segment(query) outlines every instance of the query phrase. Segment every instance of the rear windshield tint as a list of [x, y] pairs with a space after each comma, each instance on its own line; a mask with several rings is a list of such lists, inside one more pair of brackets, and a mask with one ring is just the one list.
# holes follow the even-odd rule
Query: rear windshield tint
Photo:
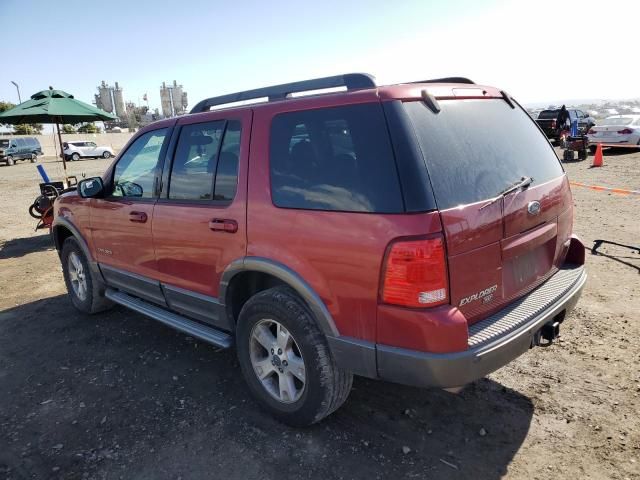
[[286, 208], [358, 212], [399, 213], [404, 211], [403, 202], [392, 149], [381, 105], [376, 103], [284, 113], [274, 117], [271, 130], [270, 155], [272, 198], [276, 206]]
[[563, 171], [556, 155], [546, 139], [523, 110], [519, 108], [512, 109], [503, 99], [479, 100], [443, 100], [439, 102], [442, 111], [435, 115], [423, 102], [405, 102], [405, 107], [414, 125], [420, 147], [424, 155], [437, 204], [440, 210], [496, 197], [499, 193], [525, 176], [533, 178], [533, 184], [540, 184], [562, 175]]
[[559, 113], [559, 110], [546, 110], [541, 112], [540, 112], [538, 116], [538, 119], [556, 119]]

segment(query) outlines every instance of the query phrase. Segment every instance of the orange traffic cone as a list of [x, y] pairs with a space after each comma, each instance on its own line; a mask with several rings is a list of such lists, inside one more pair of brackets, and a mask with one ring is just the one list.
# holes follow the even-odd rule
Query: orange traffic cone
[[594, 158], [591, 167], [601, 167], [603, 166], [603, 162], [602, 145], [598, 142]]

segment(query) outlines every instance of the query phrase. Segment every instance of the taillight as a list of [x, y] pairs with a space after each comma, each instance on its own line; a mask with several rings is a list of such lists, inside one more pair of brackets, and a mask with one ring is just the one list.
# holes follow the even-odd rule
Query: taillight
[[383, 276], [382, 301], [386, 303], [408, 307], [430, 307], [444, 304], [448, 302], [448, 285], [444, 245], [442, 237], [437, 238], [402, 241], [397, 241], [391, 244], [388, 250]]
[[555, 128], [557, 127], [557, 123], [556, 120], [552, 120], [551, 123], [551, 128]]
[[620, 134], [632, 134], [633, 132], [633, 130], [628, 128], [626, 128], [617, 132]]
[[596, 132], [592, 127], [587, 133], [591, 135], [595, 134]]

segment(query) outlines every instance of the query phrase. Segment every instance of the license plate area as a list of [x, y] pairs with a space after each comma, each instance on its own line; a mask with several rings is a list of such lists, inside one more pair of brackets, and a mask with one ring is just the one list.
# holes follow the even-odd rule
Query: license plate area
[[503, 285], [505, 297], [509, 298], [517, 293], [538, 282], [541, 278], [545, 277], [552, 268], [553, 255], [555, 244], [555, 236], [552, 240], [545, 243], [529, 251], [505, 261], [503, 271]]

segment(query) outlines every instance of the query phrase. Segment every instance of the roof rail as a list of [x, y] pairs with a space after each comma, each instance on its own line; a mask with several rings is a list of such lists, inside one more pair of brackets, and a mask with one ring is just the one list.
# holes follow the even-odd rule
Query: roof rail
[[374, 79], [371, 75], [362, 73], [350, 73], [340, 75], [295, 82], [239, 92], [206, 99], [201, 101], [193, 107], [190, 113], [198, 113], [208, 111], [214, 106], [234, 103], [244, 101], [268, 97], [268, 101], [282, 100], [287, 98], [287, 96], [293, 93], [341, 87], [346, 87], [347, 90], [363, 89], [376, 87]]
[[418, 81], [407, 82], [410, 83], [453, 83], [472, 84], [476, 83], [471, 80], [464, 77], [446, 77], [442, 78]]

